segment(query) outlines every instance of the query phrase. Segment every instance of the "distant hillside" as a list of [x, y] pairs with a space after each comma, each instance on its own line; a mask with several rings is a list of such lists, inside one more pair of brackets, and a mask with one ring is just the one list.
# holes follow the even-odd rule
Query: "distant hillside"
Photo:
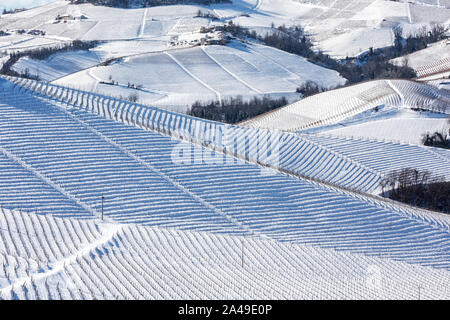
[[128, 8], [136, 5], [145, 7], [150, 6], [166, 5], [183, 4], [194, 3], [207, 5], [215, 3], [231, 3], [231, 0], [70, 0], [70, 2], [76, 4], [87, 3], [91, 3], [97, 5], [111, 6], [112, 7]]
[[377, 112], [379, 108], [392, 107], [398, 109], [436, 112], [442, 114], [450, 114], [448, 109], [450, 98], [448, 93], [428, 84], [405, 80], [375, 80], [317, 94], [298, 101], [290, 105], [275, 110], [240, 123], [244, 126], [256, 128], [275, 129], [289, 131], [295, 131], [340, 123], [344, 120], [369, 111]]

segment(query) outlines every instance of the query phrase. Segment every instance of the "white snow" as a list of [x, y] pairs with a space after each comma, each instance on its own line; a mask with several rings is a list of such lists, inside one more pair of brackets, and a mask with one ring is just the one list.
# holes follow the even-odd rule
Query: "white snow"
[[323, 125], [335, 124], [366, 111], [382, 106], [411, 109], [418, 108], [449, 114], [449, 94], [445, 91], [430, 85], [404, 80], [376, 80], [314, 95], [301, 100], [292, 104], [243, 122], [242, 125], [259, 128], [276, 129], [291, 131], [300, 130]]
[[[0, 146], [2, 151], [0, 189], [0, 295], [7, 299], [53, 299], [250, 298], [318, 299], [359, 298], [409, 299], [415, 297], [418, 284], [422, 286], [421, 298], [446, 298], [448, 293], [442, 285], [448, 281], [448, 253], [443, 249], [448, 241], [450, 220], [447, 216], [399, 205], [371, 196], [328, 185], [328, 181], [347, 186], [358, 181], [361, 188], [392, 168], [422, 164], [436, 173], [450, 174], [442, 162], [450, 162], [450, 154], [416, 146], [295, 134], [280, 135], [281, 153], [278, 167], [325, 180], [319, 183], [279, 173], [275, 168], [263, 175], [260, 166], [251, 163], [260, 142], [270, 138], [271, 133], [216, 123], [49, 84], [16, 78], [16, 88], [2, 80], [0, 103]], [[237, 156], [249, 153], [249, 163], [232, 157], [224, 162], [214, 162], [224, 157], [186, 141], [198, 141], [205, 145], [215, 141], [210, 135], [227, 129], [229, 141], [248, 145], [248, 149], [239, 147]], [[193, 150], [196, 161], [173, 161], [173, 151], [180, 148]], [[105, 196], [104, 211], [107, 224], [100, 221], [101, 195]], [[41, 214], [13, 211], [4, 208], [20, 209]], [[240, 290], [245, 282], [251, 290]], [[149, 271], [157, 277], [148, 277]]]
[[[289, 25], [300, 24], [305, 25], [316, 41], [319, 48], [336, 56], [356, 55], [373, 47], [383, 47], [393, 44], [391, 28], [400, 25], [411, 32], [433, 22], [448, 23], [450, 9], [434, 4], [399, 2], [380, 0], [328, 1], [291, 0], [266, 0], [262, 1], [248, 0], [236, 0], [231, 4], [220, 4], [207, 7], [192, 5], [182, 5], [170, 6], [170, 10], [164, 7], [156, 7], [136, 9], [124, 9], [94, 6], [89, 4], [71, 5], [65, 1], [57, 1], [48, 5], [3, 17], [0, 23], [1, 29], [40, 29], [47, 32], [46, 39], [57, 37], [67, 39], [102, 40], [136, 40], [163, 39], [167, 41], [173, 35], [191, 34], [197, 32], [201, 26], [208, 26], [212, 21], [195, 17], [199, 9], [216, 14], [226, 22], [230, 20], [263, 33], [271, 26], [272, 22], [276, 25]], [[57, 15], [66, 13], [77, 17], [84, 15], [88, 19], [78, 19], [64, 23], [54, 23]]]
[[[380, 163], [369, 162], [364, 164], [354, 158], [350, 150], [335, 150], [320, 143], [314, 142], [315, 136], [309, 136], [248, 128], [228, 125], [180, 115], [144, 105], [139, 105], [90, 93], [48, 84], [44, 85], [31, 80], [21, 81], [15, 79], [18, 84], [29, 88], [38, 94], [50, 95], [55, 99], [64, 103], [76, 104], [108, 118], [136, 126], [140, 128], [155, 129], [164, 133], [169, 132], [187, 141], [196, 141], [202, 144], [206, 142], [213, 148], [225, 149], [233, 155], [235, 150], [243, 158], [275, 168], [282, 168], [291, 172], [323, 181], [366, 192], [376, 193], [378, 189], [378, 183], [381, 176], [390, 172], [392, 163]], [[427, 148], [411, 145], [405, 147], [396, 143], [383, 143], [383, 157], [400, 158], [395, 164], [399, 167], [410, 167], [419, 169], [432, 168], [433, 174], [447, 176], [449, 172], [442, 166], [441, 157]], [[270, 149], [271, 156], [266, 155], [262, 150], [268, 141], [272, 141]], [[397, 86], [403, 90], [404, 83], [391, 81], [391, 87], [386, 84], [386, 88]], [[370, 90], [364, 94], [367, 100], [370, 96]], [[225, 134], [226, 138], [220, 139], [221, 135]], [[416, 159], [427, 159], [425, 162]], [[406, 97], [405, 104], [410, 100]], [[402, 149], [408, 154], [402, 154]], [[371, 169], [375, 165], [377, 169]], [[249, 153], [245, 152], [249, 148]]]
[[[450, 280], [449, 271], [395, 260], [388, 257], [345, 252], [310, 245], [286, 243], [253, 237], [219, 235], [210, 233], [93, 222], [80, 222], [74, 219], [61, 219], [1, 209], [0, 216], [1, 229], [0, 254], [0, 296], [5, 299], [417, 299], [420, 291], [420, 299], [446, 299], [449, 295], [447, 285]], [[63, 237], [50, 232], [49, 226]]]
[[[393, 170], [408, 168], [430, 171], [432, 175], [450, 178], [450, 151], [421, 146], [421, 134], [449, 129], [450, 95], [445, 80], [425, 82], [397, 80], [377, 80], [318, 94], [235, 126], [182, 115], [195, 100], [209, 101], [239, 95], [245, 98], [264, 95], [285, 96], [291, 101], [298, 100], [296, 88], [309, 79], [329, 89], [346, 83], [338, 73], [311, 63], [304, 58], [258, 44], [233, 41], [225, 46], [214, 45], [193, 47], [191, 41], [200, 39], [200, 27], [218, 23], [195, 15], [199, 9], [218, 15], [224, 24], [232, 20], [261, 34], [271, 31], [270, 25], [304, 25], [319, 48], [337, 57], [355, 56], [371, 47], [389, 46], [393, 41], [392, 27], [402, 26], [407, 35], [432, 22], [448, 24], [450, 3], [446, 0], [387, 1], [383, 0], [235, 0], [231, 3], [208, 6], [184, 5], [123, 9], [55, 1], [47, 5], [0, 18], [0, 30], [9, 30], [12, 34], [0, 38], [0, 62], [8, 52], [58, 45], [73, 39], [105, 41], [89, 51], [57, 53], [42, 61], [21, 58], [13, 67], [17, 72], [30, 72], [51, 83], [11, 77], [0, 77], [0, 299], [417, 299], [448, 299], [450, 295], [449, 216], [379, 198], [381, 178]], [[449, 55], [444, 42], [407, 56], [422, 81], [447, 75]], [[21, 29], [46, 30], [45, 37], [14, 32]], [[57, 23], [56, 16], [69, 13], [76, 19]], [[138, 94], [140, 104], [123, 100], [132, 93]], [[118, 60], [104, 65], [99, 64], [113, 58]]]
[[101, 61], [95, 51], [68, 51], [70, 52], [59, 53], [55, 54], [44, 60], [34, 60], [27, 57], [22, 58], [14, 65], [12, 69], [23, 74], [27, 69], [30, 74], [37, 75], [41, 79], [47, 81], [52, 81], [59, 78], [99, 64]]
[[[299, 95], [295, 93], [296, 88], [308, 80], [312, 80], [325, 87], [334, 87], [342, 84], [346, 81], [335, 71], [312, 64], [304, 58], [286, 53], [282, 51], [258, 45], [234, 43], [228, 46], [211, 46], [174, 50], [168, 50], [159, 53], [141, 54], [124, 59], [109, 66], [96, 67], [58, 79], [55, 83], [72, 86], [101, 93], [106, 93], [116, 96], [122, 95], [126, 97], [131, 92], [127, 84], [142, 85], [142, 89], [138, 93], [141, 102], [157, 105], [176, 110], [188, 108], [194, 102], [198, 100], [207, 101], [224, 99], [227, 97], [240, 95], [244, 97], [260, 96], [268, 94], [276, 96], [285, 95], [290, 101], [298, 99]], [[111, 86], [99, 85], [100, 81], [109, 82], [110, 75], [120, 86]]]
[[404, 143], [421, 144], [423, 136], [427, 133], [433, 134], [435, 132], [447, 132], [450, 128], [450, 124], [446, 115], [424, 112], [418, 112], [410, 110], [399, 110], [395, 108], [394, 110], [385, 110], [377, 112], [372, 111], [370, 116], [366, 114], [360, 115], [359, 119], [345, 121], [333, 126], [329, 129], [326, 127], [315, 131], [326, 135], [361, 138], [366, 139], [379, 140], [398, 141]]
[[418, 77], [426, 79], [427, 77], [435, 75], [439, 76], [441, 74], [450, 71], [450, 44], [446, 44], [446, 39], [437, 43], [431, 44], [428, 48], [420, 50], [402, 57], [391, 60], [395, 64], [400, 65], [404, 64], [405, 59], [407, 60], [408, 66], [414, 69]]

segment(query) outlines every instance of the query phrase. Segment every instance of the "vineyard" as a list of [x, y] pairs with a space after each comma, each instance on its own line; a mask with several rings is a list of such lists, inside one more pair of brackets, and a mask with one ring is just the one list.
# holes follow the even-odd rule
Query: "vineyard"
[[449, 271], [394, 261], [390, 259], [350, 253], [300, 244], [290, 244], [257, 237], [246, 237], [222, 235], [207, 233], [115, 224], [38, 215], [2, 209], [0, 216], [1, 229], [0, 234], [0, 297], [4, 299], [216, 299], [249, 299], [253, 298], [304, 299], [400, 298], [407, 299], [417, 299], [419, 285], [421, 298], [449, 297], [446, 287], [450, 282]]
[[[315, 135], [299, 135], [292, 133], [235, 126], [196, 118], [92, 93], [40, 82], [11, 78], [19, 84], [15, 90], [22, 92], [27, 90], [28, 94], [20, 96], [29, 98], [32, 105], [36, 95], [49, 96], [60, 103], [69, 103], [107, 118], [143, 129], [153, 130], [199, 146], [205, 146], [213, 150], [222, 151], [229, 155], [267, 167], [284, 170], [290, 173], [355, 190], [374, 193], [378, 192], [378, 185], [381, 176], [390, 172], [392, 168], [388, 162], [378, 162], [375, 170], [370, 162], [362, 163], [359, 156], [325, 143], [315, 141]], [[410, 154], [417, 155], [402, 158], [401, 165], [419, 169], [424, 167], [417, 159], [427, 158], [427, 165], [435, 175], [448, 175], [442, 165], [442, 157], [428, 149], [393, 143], [380, 143], [377, 149], [383, 150], [385, 158], [396, 157], [397, 149], [404, 149]], [[165, 155], [169, 162], [172, 156], [169, 151]], [[173, 145], [168, 150], [173, 150]]]
[[241, 123], [242, 125], [255, 128], [277, 129], [289, 131], [296, 131], [325, 125], [334, 124], [366, 111], [385, 105], [392, 106], [399, 108], [420, 109], [449, 114], [450, 95], [447, 91], [438, 89], [432, 85], [403, 80], [378, 80], [326, 92], [306, 98], [287, 106]]
[[[36, 81], [9, 77], [0, 80], [0, 170], [0, 206], [0, 295], [6, 299], [49, 299], [248, 298], [416, 298], [419, 285], [425, 298], [448, 297], [450, 221], [447, 216], [398, 204], [363, 192], [376, 192], [380, 177], [394, 168], [422, 163], [438, 174], [448, 174], [449, 153], [428, 148], [380, 142], [373, 146], [341, 139], [325, 139], [312, 134], [300, 134], [226, 125], [100, 95]], [[373, 277], [382, 282], [379, 286], [367, 285]], [[396, 155], [395, 161], [382, 161]], [[355, 152], [364, 148], [371, 152]]]
[[417, 75], [420, 77], [424, 77], [428, 75], [431, 75], [445, 72], [449, 70], [450, 70], [450, 58], [444, 58], [446, 59], [439, 60], [423, 66], [418, 67], [417, 70]]
[[[450, 20], [450, 0], [244, 0], [222, 1], [106, 1], [87, 1], [48, 0], [19, 9], [18, 4], [0, 3], [0, 66], [4, 64], [0, 78], [0, 300], [49, 300], [238, 299], [450, 299], [450, 215], [434, 211], [449, 205], [445, 196], [450, 178], [450, 151], [448, 147], [450, 93], [447, 78], [450, 66], [448, 38], [441, 37]], [[394, 75], [408, 80], [387, 79]]]

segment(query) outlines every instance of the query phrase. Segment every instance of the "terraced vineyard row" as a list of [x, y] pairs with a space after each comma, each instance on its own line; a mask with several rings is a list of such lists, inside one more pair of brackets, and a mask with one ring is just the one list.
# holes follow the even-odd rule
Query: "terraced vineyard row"
[[417, 108], [450, 114], [450, 97], [444, 90], [440, 90], [430, 85], [403, 80], [377, 80], [340, 89], [329, 91], [306, 98], [287, 106], [241, 123], [242, 125], [254, 128], [278, 129], [288, 131], [295, 131], [325, 125], [334, 124], [362, 112], [385, 105], [394, 106], [401, 108]]
[[431, 75], [450, 70], [450, 58], [445, 58], [420, 67], [415, 70], [417, 74], [418, 77], [424, 77], [430, 75]]
[[420, 289], [421, 299], [449, 297], [450, 274], [448, 270], [436, 269], [394, 261], [389, 259], [348, 253], [305, 245], [293, 245], [252, 237], [223, 236], [214, 234], [104, 223], [91, 221], [87, 222], [66, 218], [55, 218], [23, 213], [1, 209], [0, 217], [0, 297], [6, 299], [225, 299], [277, 298], [282, 299], [310, 299], [393, 298], [416, 299]]
[[398, 91], [402, 93], [403, 101], [403, 106], [411, 108], [418, 108], [442, 113], [446, 114], [450, 114], [450, 94], [445, 90], [440, 90], [431, 85], [401, 80], [391, 80], [390, 82]]
[[449, 179], [450, 175], [448, 168], [450, 164], [450, 151], [443, 149], [407, 144], [369, 140], [346, 138], [342, 138], [330, 136], [307, 134], [307, 138], [319, 144], [346, 156], [377, 172], [382, 172], [386, 173], [405, 168], [415, 168], [419, 170], [429, 170], [436, 176], [442, 176]]
[[[208, 121], [162, 110], [157, 108], [132, 103], [108, 97], [58, 86], [41, 83], [29, 80], [11, 79], [21, 84], [16, 91], [27, 87], [32, 93], [74, 105], [107, 118], [133, 125], [140, 128], [153, 130], [199, 145], [206, 146], [218, 151], [222, 151], [252, 162], [284, 170], [310, 178], [365, 192], [377, 192], [379, 179], [382, 175], [391, 171], [389, 166], [379, 166], [376, 170], [360, 162], [355, 158], [310, 139], [305, 135], [301, 136], [284, 132], [261, 129], [254, 129]], [[360, 97], [365, 101], [376, 100], [376, 94], [371, 90], [367, 90]], [[430, 157], [430, 152], [425, 152], [433, 167], [438, 168], [441, 164], [441, 160], [438, 156]], [[409, 167], [414, 167], [416, 162], [411, 159], [405, 159], [404, 164]], [[384, 90], [389, 90], [390, 86], [386, 84]]]
[[[447, 267], [446, 261], [449, 223], [447, 217], [400, 207], [377, 198], [341, 190], [322, 184], [301, 179], [196, 145], [183, 142], [150, 130], [144, 130], [102, 117], [56, 101], [50, 103], [26, 94], [19, 93], [2, 95], [0, 137], [0, 147], [5, 159], [5, 165], [21, 167], [25, 178], [12, 176], [0, 185], [2, 203], [6, 208], [20, 208], [28, 198], [26, 210], [44, 212], [50, 206], [38, 198], [43, 185], [59, 197], [60, 209], [48, 210], [50, 214], [68, 217], [99, 218], [101, 213], [101, 195], [105, 195], [104, 216], [111, 221], [228, 234], [257, 235], [279, 241], [314, 245], [370, 255], [388, 255], [393, 259], [437, 267]], [[194, 131], [201, 141], [208, 141], [196, 123], [214, 126], [218, 124], [176, 115], [174, 123], [190, 122]], [[323, 147], [316, 147], [320, 152], [306, 161], [323, 163], [325, 171], [344, 164], [325, 161], [329, 152]], [[298, 163], [287, 155], [309, 154], [307, 149], [319, 145], [312, 141], [289, 153], [287, 149], [281, 153], [286, 156], [285, 162]], [[350, 173], [336, 174], [336, 179], [345, 177], [363, 181], [366, 171], [352, 171], [355, 167], [348, 166]], [[162, 118], [168, 115], [162, 111], [149, 108]], [[242, 128], [250, 136], [256, 132], [248, 128]], [[144, 107], [132, 105], [140, 114]], [[127, 119], [136, 119], [134, 113], [130, 112]], [[25, 188], [21, 187], [25, 181], [33, 181]], [[305, 162], [304, 170], [314, 170]], [[250, 146], [248, 150], [251, 158], [253, 150]], [[109, 115], [109, 109], [105, 108], [104, 113]]]
[[[44, 92], [44, 96], [50, 95], [61, 101], [67, 101], [104, 117], [136, 126], [142, 128], [153, 130], [199, 145], [208, 146], [220, 151], [224, 150], [231, 155], [277, 168], [282, 168], [313, 178], [361, 190], [373, 190], [377, 185], [380, 174], [368, 171], [350, 159], [331, 152], [314, 143], [309, 143], [307, 139], [301, 139], [296, 135], [280, 132], [273, 133], [267, 130], [256, 130], [209, 121], [169, 112], [159, 109], [135, 104], [62, 87], [50, 85], [48, 88], [43, 84], [31, 82], [37, 92]], [[322, 158], [322, 162], [312, 161], [318, 157]], [[296, 150], [302, 150], [301, 156], [295, 153]]]

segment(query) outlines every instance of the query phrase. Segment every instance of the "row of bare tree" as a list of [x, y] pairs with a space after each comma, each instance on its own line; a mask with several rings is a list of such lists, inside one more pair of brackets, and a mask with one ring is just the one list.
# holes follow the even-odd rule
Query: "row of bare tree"
[[419, 170], [411, 168], [407, 168], [398, 170], [392, 172], [381, 179], [380, 184], [382, 191], [382, 195], [391, 199], [427, 209], [446, 213], [450, 213], [450, 182], [446, 182], [444, 178], [433, 176], [431, 172], [427, 170]]

